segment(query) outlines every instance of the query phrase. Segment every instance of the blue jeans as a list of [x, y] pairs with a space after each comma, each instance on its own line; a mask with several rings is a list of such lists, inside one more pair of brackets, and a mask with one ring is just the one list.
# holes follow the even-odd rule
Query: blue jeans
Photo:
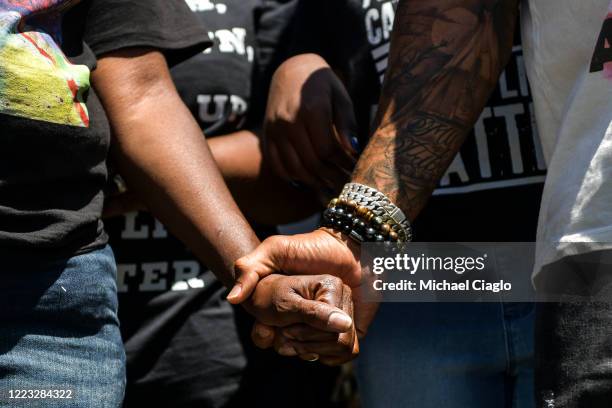
[[[116, 268], [112, 251], [108, 247], [65, 260], [39, 266], [2, 266], [0, 289], [0, 406], [73, 407], [89, 407], [112, 408], [121, 406], [125, 387], [125, 355], [120, 335], [117, 315]], [[55, 399], [21, 400], [9, 399], [11, 390], [71, 390], [63, 396], [71, 395], [72, 399]], [[27, 263], [33, 260], [23, 260]]]
[[535, 407], [533, 393], [533, 340], [534, 306], [530, 304], [513, 304], [387, 303], [382, 305], [379, 313], [361, 347], [361, 354], [357, 363], [357, 376], [364, 408], [409, 408], [530, 408]]

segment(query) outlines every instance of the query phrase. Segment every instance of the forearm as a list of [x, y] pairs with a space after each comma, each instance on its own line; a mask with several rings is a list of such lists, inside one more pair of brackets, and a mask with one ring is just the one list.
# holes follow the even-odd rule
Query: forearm
[[317, 200], [314, 191], [297, 189], [275, 175], [263, 160], [259, 137], [252, 132], [247, 130], [208, 139], [209, 146], [225, 180], [236, 201], [245, 215], [252, 221], [265, 225], [275, 225], [298, 221], [316, 212], [321, 207]]
[[354, 172], [353, 181], [371, 186], [384, 193], [413, 220], [425, 205], [439, 181], [457, 153], [482, 111], [510, 55], [518, 6], [516, 0], [475, 0], [407, 1], [399, 2], [392, 39], [389, 64], [383, 88], [377, 118], [377, 127]]
[[[223, 283], [229, 286], [233, 284], [233, 265], [235, 260], [253, 250], [259, 244], [257, 239], [233, 200], [215, 164], [207, 144], [199, 127], [173, 88], [162, 55], [157, 53], [137, 53], [127, 50], [127, 57], [121, 53], [101, 59], [93, 77], [94, 85], [102, 100], [112, 125], [114, 138], [112, 152], [120, 172], [130, 186], [140, 197], [149, 209], [201, 259], [215, 271]], [[155, 79], [143, 78], [137, 67], [151, 66], [156, 75]], [[122, 63], [115, 58], [129, 58], [135, 69], [130, 71], [130, 66], [117, 69]], [[112, 83], [119, 80], [120, 84]]]

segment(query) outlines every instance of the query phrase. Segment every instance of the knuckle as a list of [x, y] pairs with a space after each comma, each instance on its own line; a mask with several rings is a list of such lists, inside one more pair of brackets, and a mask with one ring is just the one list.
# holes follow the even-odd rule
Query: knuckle
[[[274, 119], [275, 124], [280, 128], [285, 128], [292, 125], [296, 123], [296, 119], [295, 114], [288, 109], [283, 109], [276, 112]], [[281, 136], [278, 133], [277, 136]]]
[[296, 303], [287, 298], [283, 297], [275, 298], [274, 305], [274, 309], [277, 313], [282, 314], [286, 314], [295, 313], [298, 309]]
[[282, 254], [287, 260], [298, 260], [302, 257], [304, 252], [304, 248], [299, 240], [295, 240], [290, 237], [284, 237], [278, 236], [278, 243], [279, 247], [283, 249]]
[[[243, 257], [235, 261], [234, 267], [236, 271], [236, 272], [243, 273], [247, 271], [249, 266], [249, 261], [247, 257]], [[239, 277], [236, 278], [240, 278], [240, 275]]]
[[252, 340], [256, 347], [260, 349], [267, 349], [271, 346], [259, 338], [252, 335]]
[[297, 121], [295, 116], [288, 111], [283, 110], [274, 113], [273, 115], [268, 118], [265, 127], [265, 139], [270, 143], [275, 143], [280, 140], [291, 136], [292, 132], [287, 131], [295, 125]]
[[264, 240], [257, 250], [261, 251], [265, 254], [269, 254], [269, 253], [274, 251], [278, 246], [280, 242], [278, 236], [271, 236]]
[[322, 276], [321, 281], [321, 286], [326, 289], [331, 290], [337, 290], [343, 287], [343, 283], [341, 279], [337, 277], [332, 275], [327, 274]]
[[268, 238], [264, 242], [266, 250], [267, 249], [270, 256], [271, 260], [276, 261], [282, 261], [287, 259], [289, 255], [288, 250], [288, 238], [276, 235]]
[[268, 246], [272, 247], [276, 247], [280, 245], [281, 244], [283, 240], [282, 237], [278, 236], [277, 234], [266, 239], [265, 242]]
[[312, 305], [307, 307], [303, 310], [303, 314], [305, 318], [309, 321], [317, 320], [319, 316], [319, 307], [316, 305]]

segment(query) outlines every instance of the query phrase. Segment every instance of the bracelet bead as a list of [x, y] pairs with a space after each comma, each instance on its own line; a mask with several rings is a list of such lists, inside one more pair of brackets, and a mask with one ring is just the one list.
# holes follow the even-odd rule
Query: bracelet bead
[[388, 243], [409, 241], [411, 237], [410, 225], [399, 208], [395, 207], [383, 194], [366, 186], [350, 184], [345, 187], [341, 196], [330, 201], [328, 207], [323, 214], [323, 225], [337, 230], [349, 236], [359, 242], [384, 242]]

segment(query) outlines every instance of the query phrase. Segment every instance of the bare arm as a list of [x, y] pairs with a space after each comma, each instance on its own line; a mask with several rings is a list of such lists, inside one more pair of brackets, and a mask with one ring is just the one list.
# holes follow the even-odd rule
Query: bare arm
[[308, 325], [333, 334], [323, 346], [328, 354], [321, 360], [332, 364], [353, 358], [359, 349], [352, 317], [353, 312], [349, 289], [338, 279], [330, 276], [290, 277], [282, 275], [272, 276], [260, 281], [256, 271], [234, 277], [234, 260], [253, 250], [259, 242], [230, 195], [200, 129], [174, 88], [164, 57], [159, 52], [142, 49], [128, 49], [108, 54], [101, 59], [93, 77], [93, 83], [100, 96], [113, 128], [114, 140], [112, 148], [119, 171], [152, 212], [195, 252], [197, 256], [206, 262], [226, 286], [238, 285], [230, 292], [230, 298], [240, 296], [242, 289], [253, 295], [243, 306], [260, 321], [269, 325], [282, 327], [300, 324]]
[[259, 137], [251, 131], [245, 130], [223, 136], [209, 138], [208, 142], [214, 157], [226, 182], [236, 201], [249, 220], [265, 225], [275, 225], [293, 222], [303, 219], [321, 209], [315, 193], [309, 189], [297, 189], [273, 173], [267, 163], [263, 160]]
[[[354, 181], [373, 187], [383, 192], [413, 220], [425, 205], [437, 184], [481, 113], [511, 53], [513, 35], [518, 9], [517, 0], [399, 0], [391, 46], [389, 66], [381, 97], [376, 129], [353, 174]], [[237, 262], [239, 273], [257, 269], [262, 276], [280, 271], [290, 274], [306, 274], [318, 271], [333, 271], [352, 287], [362, 281], [358, 246], [338, 232], [322, 229], [309, 234], [291, 237], [273, 237], [267, 240], [253, 253]], [[356, 323], [360, 332], [364, 334], [375, 313], [375, 307], [354, 298], [356, 302]]]
[[[259, 137], [251, 131], [245, 130], [207, 139], [210, 150], [229, 189], [241, 210], [250, 222], [254, 222], [261, 225], [274, 226], [302, 220], [323, 208], [322, 201], [317, 199], [317, 195], [312, 189], [294, 187], [274, 173], [263, 159]], [[105, 218], [111, 218], [135, 211], [147, 210], [139, 196], [133, 190], [129, 189], [106, 197], [104, 214]]]
[[373, 187], [383, 192], [413, 220], [425, 205], [443, 174], [454, 158], [482, 111], [511, 53], [512, 41], [518, 10], [517, 0], [450, 0], [428, 1], [405, 0], [399, 2], [392, 39], [389, 64], [381, 97], [377, 121], [377, 128], [359, 161], [353, 176], [353, 181]]
[[102, 101], [111, 123], [114, 137], [111, 152], [122, 175], [151, 211], [180, 238], [186, 243], [195, 254], [214, 270], [225, 285], [231, 286], [234, 282], [233, 265], [235, 260], [253, 250], [259, 242], [232, 198], [214, 162], [207, 144], [198, 125], [180, 99], [173, 85], [164, 57], [159, 52], [143, 49], [126, 49], [105, 55], [99, 60], [98, 67], [93, 74], [93, 83]]

